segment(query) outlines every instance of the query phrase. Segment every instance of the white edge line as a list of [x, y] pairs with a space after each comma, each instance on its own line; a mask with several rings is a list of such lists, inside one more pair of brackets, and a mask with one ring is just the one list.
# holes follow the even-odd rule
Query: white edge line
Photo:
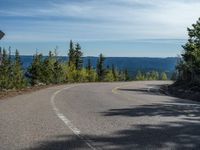
[[67, 90], [76, 86], [78, 85], [76, 85], [74, 86], [66, 87], [55, 92], [53, 94], [51, 97], [51, 104], [54, 111], [57, 117], [64, 122], [67, 127], [78, 137], [84, 142], [86, 143], [88, 147], [89, 147], [93, 150], [96, 150], [96, 148], [89, 143], [91, 143], [90, 140], [86, 139], [82, 136], [81, 135], [81, 131], [73, 125], [71, 121], [65, 116], [60, 111], [56, 106], [55, 103], [55, 97], [60, 93], [65, 90]]

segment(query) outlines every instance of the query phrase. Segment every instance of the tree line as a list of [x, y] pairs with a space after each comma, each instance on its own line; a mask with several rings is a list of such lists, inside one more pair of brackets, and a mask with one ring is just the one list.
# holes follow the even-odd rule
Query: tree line
[[158, 71], [143, 72], [139, 71], [138, 71], [136, 75], [135, 80], [141, 81], [152, 80], [168, 80], [168, 77], [166, 73], [164, 72], [159, 73]]
[[11, 52], [10, 47], [8, 52], [4, 49], [0, 48], [0, 90], [9, 89], [14, 89], [12, 88], [19, 89], [23, 88], [27, 86], [27, 82], [25, 78], [20, 57], [18, 50], [16, 50], [14, 59], [11, 58]]
[[57, 50], [49, 51], [48, 56], [44, 56], [40, 53], [37, 53], [33, 56], [33, 60], [30, 66], [26, 69], [23, 68], [23, 65], [21, 60], [20, 55], [17, 49], [14, 56], [11, 55], [11, 48], [8, 50], [0, 48], [0, 90], [15, 89], [20, 89], [24, 88], [28, 86], [43, 85], [55, 84], [68, 83], [91, 82], [106, 82], [125, 81], [129, 81], [133, 79], [138, 80], [167, 80], [168, 78], [165, 72], [159, 74], [159, 73], [155, 71], [147, 72], [138, 72], [136, 76], [131, 78], [129, 74], [127, 69], [121, 70], [116, 68], [114, 64], [110, 66], [106, 66], [105, 63], [106, 58], [101, 53], [97, 60], [96, 66], [92, 66], [91, 59], [86, 60], [88, 61], [86, 66], [83, 66], [83, 53], [81, 47], [79, 43], [73, 43], [73, 41], [70, 41], [68, 53], [68, 60], [64, 61], [60, 59], [57, 54]]
[[44, 56], [40, 53], [36, 53], [33, 57], [33, 60], [31, 64], [28, 69], [24, 70], [18, 50], [17, 49], [15, 53], [14, 58], [12, 58], [11, 49], [8, 50], [0, 48], [0, 90], [15, 89], [20, 89], [24, 88], [28, 86], [42, 85], [55, 84], [65, 83], [84, 82], [106, 82], [123, 81], [127, 81], [131, 78], [129, 78], [128, 70], [119, 70], [113, 65], [110, 67], [105, 65], [105, 57], [101, 53], [97, 61], [97, 67], [93, 66], [89, 58], [86, 67], [83, 66], [83, 53], [81, 47], [79, 43], [74, 44], [71, 40], [70, 45], [68, 53], [68, 61], [64, 61], [59, 59], [56, 49], [54, 52], [50, 51], [49, 52], [48, 56]]

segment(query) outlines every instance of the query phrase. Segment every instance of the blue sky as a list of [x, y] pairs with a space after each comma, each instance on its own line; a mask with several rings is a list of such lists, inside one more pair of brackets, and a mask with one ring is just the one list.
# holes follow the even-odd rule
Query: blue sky
[[198, 0], [141, 0], [0, 0], [0, 29], [6, 33], [6, 37], [0, 42], [1, 46], [6, 47], [10, 46], [14, 49], [18, 48], [22, 54], [33, 54], [36, 50], [45, 54], [50, 50], [58, 46], [59, 55], [66, 55], [69, 41], [71, 39], [80, 43], [84, 51], [85, 55], [96, 56], [101, 52], [108, 56], [129, 56], [162, 57], [175, 56], [181, 52], [181, 46], [187, 38], [187, 33], [186, 28], [191, 26], [200, 16], [200, 1]]

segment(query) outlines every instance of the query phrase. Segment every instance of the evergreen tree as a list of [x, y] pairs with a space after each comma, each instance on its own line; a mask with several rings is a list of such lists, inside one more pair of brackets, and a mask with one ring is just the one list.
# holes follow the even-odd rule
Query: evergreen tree
[[55, 60], [52, 52], [50, 50], [48, 57], [47, 56], [43, 62], [41, 62], [43, 67], [42, 68], [42, 77], [41, 81], [46, 84], [50, 84], [53, 83], [54, 79], [54, 74], [53, 76], [54, 72], [54, 66]]
[[8, 76], [9, 72], [9, 62], [7, 53], [5, 49], [3, 49], [2, 56], [2, 60], [0, 68], [0, 88], [1, 90], [6, 89], [10, 88], [9, 87], [9, 83], [10, 81]]
[[179, 81], [184, 81], [184, 83], [188, 83], [195, 84], [199, 86], [200, 82], [200, 17], [196, 23], [192, 25], [192, 28], [188, 28], [188, 34], [189, 38], [187, 43], [183, 46], [184, 52], [182, 55], [182, 59], [177, 67], [177, 69], [179, 73]]
[[127, 69], [126, 68], [124, 72], [125, 76], [125, 81], [129, 81], [130, 79], [129, 74]]
[[81, 70], [83, 64], [83, 60], [82, 59], [83, 53], [81, 52], [81, 48], [79, 43], [77, 43], [75, 47], [75, 51], [73, 52], [75, 52], [74, 57], [75, 61], [74, 64], [75, 62], [75, 67], [77, 70]]
[[106, 74], [105, 73], [104, 81], [108, 82], [112, 82], [116, 80], [114, 78], [113, 71], [112, 70], [108, 70]]
[[178, 73], [176, 71], [172, 73], [174, 74], [171, 75], [171, 79], [172, 81], [176, 81], [178, 77]]
[[91, 60], [89, 57], [87, 67], [86, 66], [87, 73], [87, 81], [90, 82], [95, 82], [97, 80], [97, 76], [96, 72], [92, 67]]
[[141, 81], [145, 80], [145, 76], [140, 72], [142, 71], [138, 71], [136, 77], [135, 77], [137, 81], [140, 81], [141, 79]]
[[83, 60], [82, 59], [83, 53], [81, 52], [81, 48], [79, 44], [77, 43], [74, 49], [74, 45], [72, 41], [70, 41], [70, 47], [68, 55], [69, 59], [69, 64], [67, 70], [67, 74], [68, 72], [67, 78], [68, 82], [80, 82], [78, 81], [82, 80], [81, 73], [83, 64]]
[[88, 82], [88, 74], [87, 69], [83, 68], [81, 70], [77, 70], [78, 74], [77, 75], [77, 80], [78, 78], [77, 82]]
[[68, 60], [69, 58], [68, 63], [69, 66], [75, 63], [75, 52], [74, 45], [72, 40], [70, 40], [70, 46], [68, 54]]
[[118, 81], [122, 81], [123, 79], [122, 72], [123, 71], [119, 70], [117, 76]]
[[54, 64], [54, 73], [53, 76], [55, 85], [56, 84], [61, 83], [65, 81], [64, 73], [64, 69], [63, 69], [61, 64], [60, 64], [58, 60], [56, 60]]
[[15, 75], [13, 73], [13, 66], [11, 52], [11, 47], [9, 47], [8, 52], [9, 52], [8, 55], [8, 65], [7, 63], [8, 70], [8, 74], [7, 74], [9, 82], [8, 80], [8, 87], [6, 88], [10, 89], [13, 89], [14, 88], [14, 84], [13, 86], [14, 81], [13, 80]]
[[106, 70], [104, 66], [105, 56], [104, 58], [103, 54], [100, 54], [97, 62], [97, 69], [98, 81], [103, 81], [106, 73]]
[[25, 78], [23, 69], [22, 64], [18, 50], [16, 50], [15, 55], [15, 57], [13, 67], [13, 76], [14, 74], [13, 79], [13, 84], [16, 89], [21, 89], [25, 87], [26, 85], [26, 80]]
[[54, 65], [53, 70], [53, 77], [54, 79], [53, 83], [58, 84], [58, 83], [62, 83], [66, 82], [66, 78], [65, 74], [66, 76], [65, 67], [64, 68], [65, 64], [59, 61], [58, 57], [57, 48], [56, 48], [54, 52], [55, 58], [54, 57], [54, 62], [53, 67]]
[[2, 63], [2, 48], [0, 46], [0, 67]]
[[161, 75], [161, 80], [168, 80], [167, 74], [164, 72], [162, 72]]
[[98, 77], [97, 79], [97, 74], [95, 70], [93, 69], [91, 69], [88, 74], [88, 80], [89, 82], [93, 82], [97, 81]]
[[147, 76], [147, 80], [159, 80], [159, 73], [156, 71], [152, 71], [151, 70], [150, 75], [148, 78]]
[[126, 76], [125, 78], [125, 72], [121, 70], [119, 70], [118, 76], [118, 80], [121, 81], [125, 81]]
[[33, 61], [31, 65], [28, 69], [28, 73], [31, 81], [30, 80], [31, 85], [36, 85], [40, 83], [41, 83], [44, 78], [43, 73], [43, 65], [42, 54], [39, 54], [35, 53], [37, 54], [33, 57]]
[[67, 70], [66, 73], [67, 71], [66, 75], [66, 79], [69, 83], [73, 83], [78, 81], [80, 79], [76, 78], [78, 77], [77, 73], [78, 75], [78, 71], [76, 69], [74, 64], [72, 63], [71, 62], [70, 66], [68, 66], [66, 70]]
[[114, 81], [118, 81], [117, 80], [116, 70], [114, 64], [112, 64], [112, 72], [114, 80]]

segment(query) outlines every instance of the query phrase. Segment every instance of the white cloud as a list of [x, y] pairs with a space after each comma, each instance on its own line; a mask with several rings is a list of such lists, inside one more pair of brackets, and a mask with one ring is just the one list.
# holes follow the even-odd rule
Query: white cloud
[[[58, 38], [56, 39], [61, 39], [67, 36], [66, 38], [85, 39], [126, 39], [149, 38], [186, 38], [186, 28], [196, 21], [200, 15], [200, 0], [192, 0], [188, 1], [184, 0], [170, 0], [166, 1], [160, 0], [114, 0], [100, 0], [102, 1], [92, 0], [94, 1], [76, 2], [54, 3], [44, 7], [34, 8], [23, 8], [12, 10], [0, 10], [1, 16], [30, 17], [40, 18], [37, 20], [33, 20], [31, 25], [32, 29], [35, 33], [39, 32], [49, 39]], [[30, 27], [26, 27], [26, 22], [23, 27], [19, 27], [26, 31]], [[51, 17], [56, 18], [62, 18], [58, 20], [51, 19]], [[45, 22], [41, 18], [49, 18]], [[56, 31], [58, 32], [51, 32]]]

